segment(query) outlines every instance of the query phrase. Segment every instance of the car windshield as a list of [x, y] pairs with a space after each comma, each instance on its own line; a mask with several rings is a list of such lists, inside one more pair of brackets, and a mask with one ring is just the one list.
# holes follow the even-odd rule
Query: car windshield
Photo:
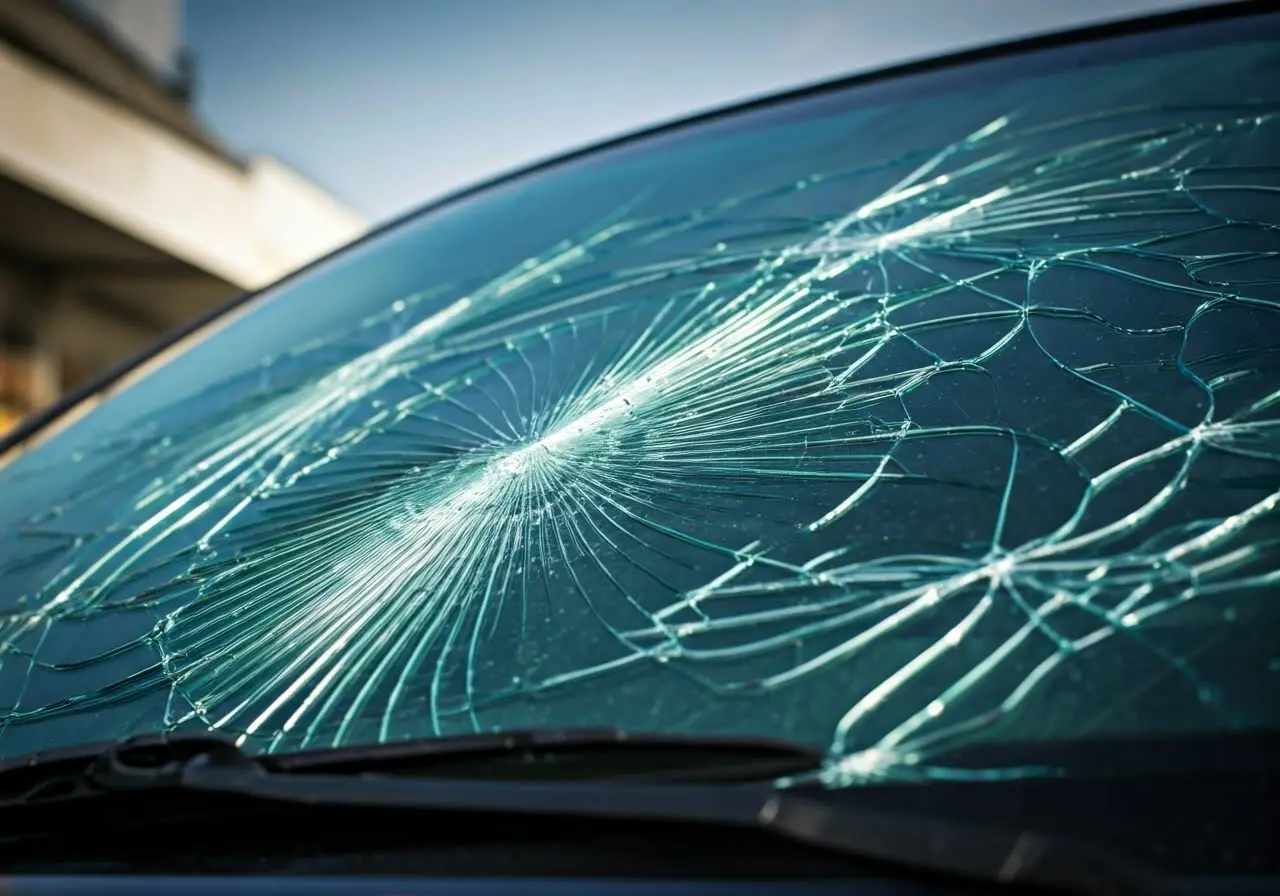
[[215, 731], [261, 753], [547, 726], [782, 737], [828, 750], [830, 784], [949, 773], [948, 755], [980, 744], [1210, 734], [1280, 725], [1280, 608], [1275, 599], [1280, 489], [1280, 31], [1275, 17], [1255, 15], [851, 82], [684, 125], [538, 168], [423, 212], [256, 296], [8, 452], [0, 477], [0, 757], [151, 731]]

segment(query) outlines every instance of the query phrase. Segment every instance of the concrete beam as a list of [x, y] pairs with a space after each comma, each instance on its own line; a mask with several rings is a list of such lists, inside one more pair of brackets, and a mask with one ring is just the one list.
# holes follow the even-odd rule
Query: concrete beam
[[357, 237], [368, 227], [365, 221], [279, 163], [265, 158], [243, 164], [219, 155], [79, 85], [8, 46], [0, 45], [0, 173], [225, 281], [246, 289], [266, 285], [289, 271]]

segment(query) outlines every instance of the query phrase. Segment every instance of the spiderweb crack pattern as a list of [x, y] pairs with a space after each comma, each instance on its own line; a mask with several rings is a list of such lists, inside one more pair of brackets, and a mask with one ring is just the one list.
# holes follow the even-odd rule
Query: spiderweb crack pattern
[[[827, 743], [832, 785], [892, 774], [979, 774], [947, 765], [948, 750], [994, 737], [1066, 737], [1119, 726], [1159, 681], [1188, 699], [1181, 713], [1230, 725], [1233, 698], [1196, 663], [1239, 614], [1251, 618], [1274, 604], [1280, 338], [1275, 105], [1226, 106], [1164, 109], [1146, 119], [1125, 108], [1023, 127], [1013, 113], [907, 163], [907, 173], [878, 195], [853, 195], [859, 170], [834, 170], [682, 215], [646, 219], [627, 210], [460, 295], [441, 285], [209, 388], [217, 401], [189, 426], [136, 428], [80, 458], [80, 487], [22, 522], [0, 564], [2, 748], [17, 730], [132, 706], [129, 724], [144, 729], [217, 729], [259, 750], [295, 749], [558, 721], [681, 730], [746, 730]], [[803, 190], [830, 197], [841, 213], [814, 217], [776, 215], [777, 201]], [[110, 618], [111, 644], [82, 632]], [[665, 251], [679, 237], [702, 245], [697, 253]], [[33, 464], [12, 476], [49, 475]]]

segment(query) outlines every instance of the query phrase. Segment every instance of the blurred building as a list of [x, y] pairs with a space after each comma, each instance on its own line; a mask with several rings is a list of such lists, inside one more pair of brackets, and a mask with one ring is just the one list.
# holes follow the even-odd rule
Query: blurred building
[[180, 45], [181, 0], [0, 0], [0, 432], [28, 413], [136, 353], [162, 333], [246, 289], [261, 286], [358, 235], [367, 226], [358, 216], [276, 160], [237, 158], [197, 121], [190, 106], [196, 71]]

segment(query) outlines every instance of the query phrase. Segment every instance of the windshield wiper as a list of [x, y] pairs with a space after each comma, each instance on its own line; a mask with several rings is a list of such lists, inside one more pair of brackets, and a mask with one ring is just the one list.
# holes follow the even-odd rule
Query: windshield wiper
[[1051, 835], [985, 824], [959, 823], [916, 811], [899, 812], [861, 808], [816, 787], [779, 788], [770, 783], [779, 777], [819, 770], [824, 755], [806, 746], [768, 740], [628, 734], [609, 730], [549, 730], [428, 740], [259, 757], [243, 752], [228, 740], [204, 736], [149, 736], [34, 755], [0, 765], [0, 845], [17, 845], [34, 838], [73, 836], [100, 823], [106, 812], [84, 810], [108, 804], [152, 825], [170, 818], [197, 825], [203, 816], [288, 807], [425, 811], [437, 820], [448, 815], [635, 823], [676, 823], [762, 831], [843, 855], [959, 879], [1017, 884], [1056, 891], [1097, 894], [1165, 893], [1160, 877], [1123, 859]]

